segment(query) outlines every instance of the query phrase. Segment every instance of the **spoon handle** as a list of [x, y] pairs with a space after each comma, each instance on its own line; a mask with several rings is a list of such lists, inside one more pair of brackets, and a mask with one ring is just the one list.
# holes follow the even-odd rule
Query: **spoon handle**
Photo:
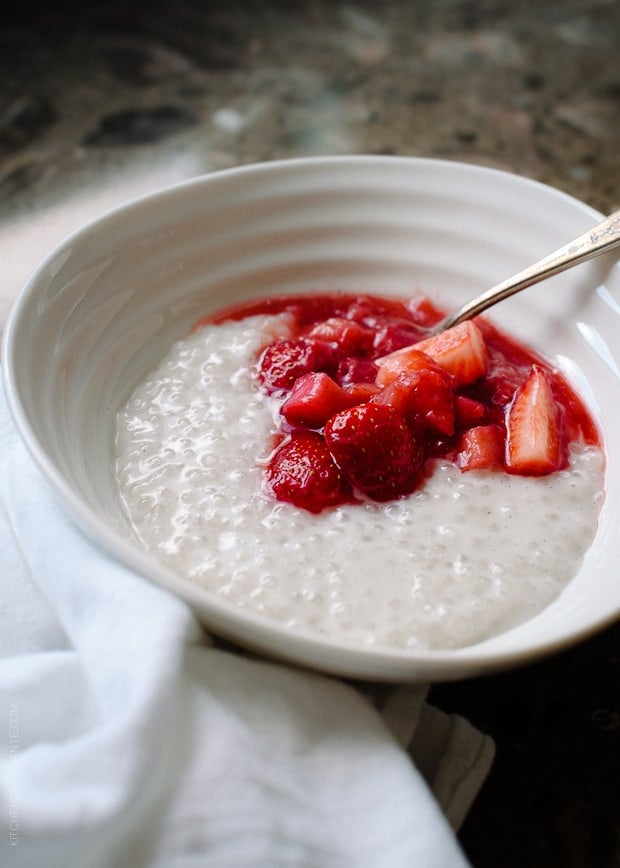
[[604, 220], [573, 240], [504, 281], [498, 284], [470, 301], [436, 325], [433, 331], [437, 333], [477, 315], [498, 302], [524, 289], [574, 266], [620, 246], [620, 211], [616, 211]]

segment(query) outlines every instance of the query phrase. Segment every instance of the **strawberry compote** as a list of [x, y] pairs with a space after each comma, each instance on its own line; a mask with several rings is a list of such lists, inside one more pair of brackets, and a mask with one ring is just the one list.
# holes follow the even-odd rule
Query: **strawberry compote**
[[546, 606], [574, 575], [594, 536], [603, 487], [603, 456], [596, 427], [574, 390], [548, 362], [479, 319], [431, 338], [427, 329], [442, 316], [427, 299], [401, 300], [337, 294], [267, 299], [223, 312], [199, 323], [188, 338], [175, 344], [161, 364], [135, 392], [117, 421], [117, 477], [121, 496], [138, 537], [167, 567], [238, 605], [295, 628], [359, 643], [405, 648], [448, 648], [469, 645], [524, 621]]

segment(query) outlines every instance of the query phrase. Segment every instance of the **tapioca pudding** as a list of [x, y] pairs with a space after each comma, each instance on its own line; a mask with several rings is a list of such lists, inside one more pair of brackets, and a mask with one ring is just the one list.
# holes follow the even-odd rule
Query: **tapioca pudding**
[[470, 645], [529, 619], [548, 605], [573, 577], [594, 537], [603, 496], [604, 456], [597, 428], [570, 385], [543, 359], [479, 321], [433, 343], [422, 331], [438, 314], [425, 299], [408, 303], [341, 294], [265, 301], [211, 317], [173, 347], [133, 394], [117, 420], [116, 469], [120, 497], [137, 538], [165, 567], [236, 605], [298, 630], [355, 643], [407, 649], [447, 649]]

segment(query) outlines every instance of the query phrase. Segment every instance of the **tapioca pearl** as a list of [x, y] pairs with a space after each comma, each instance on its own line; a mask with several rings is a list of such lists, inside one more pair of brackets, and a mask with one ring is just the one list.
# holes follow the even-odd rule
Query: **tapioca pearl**
[[205, 471], [210, 473], [221, 464], [221, 458], [217, 456], [212, 448], [216, 446], [217, 438], [208, 438], [210, 439], [203, 438], [202, 443], [196, 446], [195, 453], [195, 458], [193, 468]]
[[265, 588], [259, 585], [255, 585], [249, 592], [249, 598], [259, 609], [263, 610], [265, 605], [264, 599], [266, 595]]
[[162, 470], [147, 471], [146, 468], [140, 477], [130, 480], [127, 487], [133, 496], [141, 499], [144, 495], [151, 494], [156, 500], [156, 504], [154, 508], [160, 508], [166, 503], [167, 495], [167, 487], [165, 483], [165, 479], [162, 480]]
[[178, 496], [179, 506], [179, 510], [184, 510], [191, 515], [192, 511], [203, 506], [204, 500], [201, 490], [198, 488], [182, 489]]
[[590, 494], [592, 504], [599, 509], [602, 507], [603, 502], [605, 498], [605, 494], [603, 490], [599, 490]]
[[453, 539], [457, 531], [455, 527], [451, 525], [441, 524], [440, 522], [433, 530], [434, 534], [439, 538], [446, 544], [449, 540]]
[[304, 606], [308, 607], [308, 604], [312, 605], [313, 604], [322, 602], [322, 595], [317, 590], [310, 586], [304, 585], [294, 594], [294, 598], [297, 602], [301, 602]]
[[147, 515], [148, 513], [157, 509], [158, 499], [155, 494], [149, 492], [141, 495], [138, 494], [136, 498], [135, 505], [136, 510], [140, 512], [144, 515]]
[[324, 566], [321, 571], [322, 579], [326, 586], [330, 588], [330, 593], [334, 595], [334, 598], [342, 595], [343, 580], [341, 568], [339, 564]]
[[[185, 534], [189, 539], [193, 532], [193, 517], [189, 510], [183, 510], [176, 508], [171, 511], [170, 522], [171, 528], [178, 529], [182, 529]], [[178, 500], [178, 496], [173, 492], [171, 492], [175, 505]]]
[[230, 576], [232, 584], [237, 586], [238, 589], [242, 588], [250, 590], [254, 588], [254, 578], [251, 569], [249, 569], [247, 565], [234, 560], [233, 563], [233, 569]]
[[[276, 586], [276, 582], [271, 572], [265, 572], [258, 575], [257, 580], [258, 584], [262, 587], [265, 592], [271, 592]], [[259, 565], [262, 566], [265, 560], [264, 558], [258, 561]]]
[[[235, 468], [229, 471], [226, 476], [227, 481], [232, 484], [246, 481], [251, 474], [252, 476], [252, 470], [240, 469]], [[238, 510], [247, 511], [247, 506], [241, 504], [237, 509]]]
[[162, 552], [167, 555], [174, 555], [181, 554], [185, 551], [186, 545], [186, 541], [183, 534], [176, 533], [169, 536], [169, 537], [162, 541], [161, 546]]
[[152, 454], [145, 462], [145, 469], [147, 473], [154, 472], [159, 476], [166, 473], [166, 463], [159, 454]]
[[[209, 485], [214, 476], [213, 468], [206, 468], [202, 466], [191, 465], [182, 468], [180, 474], [180, 481], [191, 487], [199, 489]], [[219, 491], [213, 492], [215, 496], [219, 495]]]
[[277, 528], [280, 520], [282, 511], [286, 509], [284, 504], [278, 504], [278, 505], [270, 509], [266, 514], [259, 516], [260, 525], [267, 532], [271, 532]]
[[[237, 589], [233, 582], [228, 581], [221, 584], [216, 584], [213, 589], [216, 594], [224, 599], [236, 599], [237, 593]], [[208, 576], [208, 572], [205, 570], [200, 570], [195, 575], [195, 580], [200, 581], [204, 581]]]
[[329, 602], [330, 611], [334, 614], [338, 612], [342, 612], [346, 607], [341, 587], [335, 588], [333, 586], [327, 588], [327, 598]]

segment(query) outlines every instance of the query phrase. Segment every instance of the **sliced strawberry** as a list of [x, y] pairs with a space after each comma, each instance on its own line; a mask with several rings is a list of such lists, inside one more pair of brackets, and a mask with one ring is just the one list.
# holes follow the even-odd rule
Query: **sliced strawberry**
[[418, 349], [419, 343], [392, 353], [378, 360], [378, 370], [375, 381], [382, 386], [386, 386], [398, 378], [401, 374], [423, 370], [433, 370], [445, 374], [444, 370], [428, 355]]
[[267, 487], [278, 500], [288, 502], [316, 514], [326, 507], [332, 507], [351, 500], [350, 489], [340, 470], [335, 463], [322, 435], [313, 431], [295, 431], [276, 451], [265, 471]]
[[344, 474], [357, 489], [368, 497], [381, 502], [405, 496], [413, 491], [418, 481], [418, 472], [423, 462], [423, 453], [405, 421], [396, 411], [385, 405], [366, 403], [340, 412], [327, 421], [325, 428], [325, 439], [330, 450]]
[[330, 372], [335, 369], [336, 361], [333, 349], [328, 343], [307, 338], [300, 338], [288, 340], [280, 340], [271, 344], [265, 349], [259, 362], [259, 376], [268, 392], [290, 389], [297, 378], [303, 374], [315, 371]]
[[458, 431], [478, 425], [484, 420], [487, 412], [485, 405], [481, 402], [472, 398], [462, 395], [456, 395], [455, 400], [455, 429]]
[[516, 393], [507, 413], [506, 469], [510, 472], [523, 475], [543, 475], [556, 471], [565, 464], [562, 454], [560, 431], [560, 413], [555, 401], [549, 381], [543, 369], [534, 364], [529, 376]]
[[466, 429], [459, 437], [457, 448], [456, 462], [462, 471], [481, 469], [502, 469], [505, 444], [504, 432], [499, 426], [493, 424], [473, 427]]
[[440, 369], [423, 368], [419, 370], [409, 370], [401, 372], [398, 377], [377, 394], [373, 401], [379, 404], [390, 406], [403, 416], [408, 422], [418, 424], [444, 435], [453, 435], [455, 428], [454, 393], [451, 380], [448, 374]]
[[335, 382], [328, 374], [321, 372], [312, 372], [303, 375], [296, 380], [289, 396], [281, 407], [282, 414], [291, 425], [320, 429], [329, 418], [339, 411], [357, 403], [357, 399]]
[[462, 386], [470, 384], [486, 374], [488, 362], [488, 354], [483, 334], [474, 321], [466, 321], [443, 332], [421, 341], [416, 345], [416, 349], [426, 353], [448, 372], [452, 375], [457, 386]]
[[309, 337], [335, 344], [342, 353], [347, 356], [365, 353], [371, 349], [373, 344], [373, 334], [372, 330], [352, 320], [340, 317], [330, 317], [325, 320], [316, 324], [309, 333]]

